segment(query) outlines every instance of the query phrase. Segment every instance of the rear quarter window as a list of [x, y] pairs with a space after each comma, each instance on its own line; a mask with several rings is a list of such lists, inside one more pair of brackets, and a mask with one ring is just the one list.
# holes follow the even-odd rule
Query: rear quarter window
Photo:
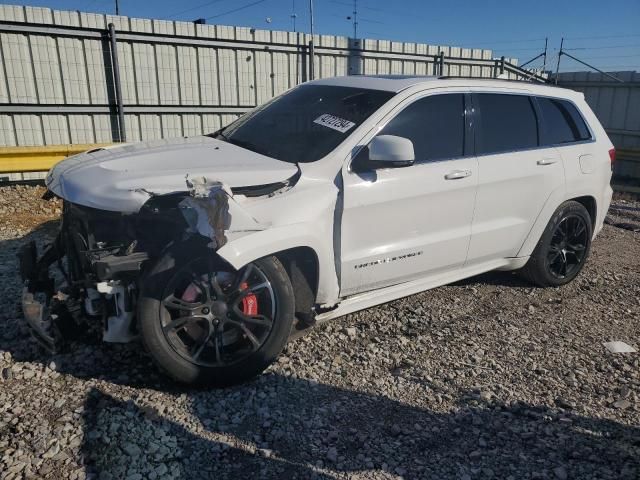
[[591, 139], [591, 135], [584, 120], [578, 110], [571, 102], [564, 100], [542, 97], [537, 98], [543, 118], [544, 126], [543, 144], [550, 145], [564, 144]]
[[508, 94], [490, 94], [480, 93], [474, 95], [474, 107], [480, 111], [481, 118], [479, 127], [476, 131], [476, 152], [481, 155], [529, 149], [538, 147], [538, 124], [534, 108], [530, 97], [526, 95]]

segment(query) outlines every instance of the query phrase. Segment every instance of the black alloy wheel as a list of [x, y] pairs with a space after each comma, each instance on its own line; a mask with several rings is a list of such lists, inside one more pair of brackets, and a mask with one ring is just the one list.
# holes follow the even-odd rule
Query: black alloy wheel
[[557, 278], [562, 279], [572, 275], [574, 271], [580, 267], [585, 257], [588, 242], [590, 234], [586, 222], [582, 216], [578, 215], [570, 215], [563, 218], [555, 228], [548, 251], [547, 258], [549, 271]]
[[203, 273], [199, 267], [202, 263], [196, 259], [177, 272], [168, 284], [161, 305], [160, 315], [163, 332], [172, 348], [186, 360], [204, 367], [228, 366], [242, 360], [261, 347], [272, 331], [276, 310], [276, 303], [273, 289], [268, 279], [259, 267], [250, 264], [235, 273], [210, 271]]
[[560, 205], [549, 220], [545, 229], [525, 266], [521, 270], [521, 275], [531, 282], [542, 287], [557, 287], [569, 283], [580, 273], [590, 253], [591, 241], [593, 231], [592, 216], [583, 204], [572, 200]]
[[295, 300], [290, 278], [281, 262], [273, 255], [254, 260], [237, 271], [218, 256], [213, 250], [196, 240], [172, 246], [158, 261], [149, 268], [140, 282], [137, 323], [143, 343], [156, 364], [175, 380], [189, 385], [225, 386], [242, 382], [260, 373], [274, 361], [283, 349], [291, 334], [294, 318]]

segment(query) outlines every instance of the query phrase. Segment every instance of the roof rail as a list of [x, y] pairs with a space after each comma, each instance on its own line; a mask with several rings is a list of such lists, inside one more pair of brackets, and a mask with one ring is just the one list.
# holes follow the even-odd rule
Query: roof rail
[[496, 80], [515, 83], [531, 82], [536, 79], [536, 83], [548, 83], [550, 82], [546, 79], [542, 82], [542, 77], [537, 77], [539, 78], [532, 77], [525, 79], [508, 79], [489, 77], [464, 76], [463, 76], [446, 75], [442, 76], [438, 76], [437, 79], [462, 79], [485, 80]]

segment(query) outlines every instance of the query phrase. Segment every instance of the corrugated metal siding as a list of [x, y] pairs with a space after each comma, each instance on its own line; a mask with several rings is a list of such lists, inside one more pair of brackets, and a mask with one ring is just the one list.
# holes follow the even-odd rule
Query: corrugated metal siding
[[640, 73], [634, 72], [623, 72], [613, 73], [624, 82], [616, 82], [598, 72], [571, 72], [558, 75], [558, 85], [583, 92], [587, 101], [602, 124], [619, 153], [614, 170], [615, 175], [640, 180]]
[[[250, 108], [263, 103], [308, 78], [308, 34], [216, 25], [210, 25], [53, 10], [47, 8], [0, 5], [0, 106], [17, 108], [0, 111], [0, 144], [6, 146], [48, 145], [64, 143], [92, 143], [111, 142], [119, 138], [110, 47], [106, 30], [110, 23], [114, 23], [118, 38], [117, 44], [127, 140], [132, 141], [210, 132], [228, 123]], [[456, 64], [445, 65], [443, 74], [493, 76], [495, 71], [490, 50], [376, 40], [355, 41], [356, 49], [350, 49], [350, 39], [340, 36], [316, 35], [315, 76], [320, 78], [357, 73], [376, 74], [390, 73], [431, 75], [437, 72], [434, 56], [442, 52]], [[27, 22], [19, 32], [2, 22]], [[34, 105], [30, 111], [18, 110], [17, 104]], [[72, 33], [64, 27], [77, 27]], [[484, 65], [471, 65], [482, 60]], [[144, 35], [135, 38], [126, 35]]]

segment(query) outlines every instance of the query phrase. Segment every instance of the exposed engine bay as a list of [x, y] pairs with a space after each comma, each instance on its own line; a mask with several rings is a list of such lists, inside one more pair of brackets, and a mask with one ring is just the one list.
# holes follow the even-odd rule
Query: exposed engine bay
[[[234, 193], [248, 197], [270, 195], [295, 183], [296, 177], [287, 181], [255, 187], [229, 189], [219, 182], [208, 182], [205, 178], [187, 179], [188, 191], [161, 195], [152, 195], [137, 213], [125, 213], [102, 210], [76, 204], [64, 200], [60, 228], [57, 238], [40, 253], [34, 241], [24, 246], [19, 253], [21, 273], [25, 284], [22, 301], [24, 314], [36, 339], [51, 353], [63, 348], [67, 340], [75, 338], [91, 327], [101, 325], [103, 342], [128, 343], [136, 338], [135, 319], [137, 295], [146, 267], [159, 258], [168, 246], [196, 236], [213, 251], [226, 244], [226, 231], [230, 224], [229, 202]], [[246, 314], [257, 315], [255, 298], [250, 295], [242, 300], [242, 309]], [[185, 301], [189, 301], [190, 291], [185, 291]]]

